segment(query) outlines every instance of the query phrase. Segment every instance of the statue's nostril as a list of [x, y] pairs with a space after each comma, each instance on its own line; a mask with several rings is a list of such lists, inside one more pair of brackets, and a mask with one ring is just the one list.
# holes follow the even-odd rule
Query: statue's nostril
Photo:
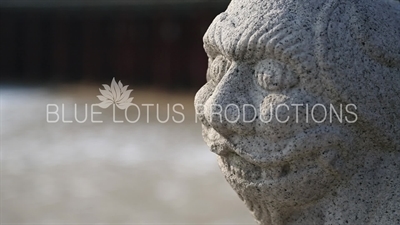
[[283, 167], [282, 165], [282, 170], [280, 176], [281, 177], [283, 177], [287, 175], [290, 171], [290, 166], [288, 162], [287, 165], [286, 163]]

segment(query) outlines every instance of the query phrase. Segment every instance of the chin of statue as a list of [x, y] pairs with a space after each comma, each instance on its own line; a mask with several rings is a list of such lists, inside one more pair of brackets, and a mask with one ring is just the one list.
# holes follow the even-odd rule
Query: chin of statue
[[[317, 161], [311, 161], [304, 159], [298, 162], [288, 162], [284, 164], [268, 168], [252, 164], [242, 158], [235, 153], [231, 153], [226, 156], [220, 156], [218, 161], [221, 169], [226, 179], [242, 199], [245, 200], [247, 205], [253, 212], [256, 202], [261, 202], [275, 208], [284, 207], [299, 207], [317, 200], [321, 198], [329, 192], [334, 190], [340, 183], [341, 178], [339, 174], [332, 171]], [[245, 195], [247, 199], [243, 199]]]
[[[257, 214], [262, 215], [266, 215], [262, 211], [296, 210], [296, 208], [303, 208], [307, 205], [311, 205], [328, 195], [334, 195], [339, 186], [348, 180], [357, 165], [357, 163], [347, 161], [351, 153], [347, 150], [354, 149], [349, 145], [353, 144], [351, 140], [341, 137], [337, 137], [338, 142], [321, 138], [314, 139], [309, 137], [302, 138], [294, 137], [283, 142], [288, 142], [282, 146], [296, 146], [299, 148], [288, 150], [288, 147], [280, 151], [279, 157], [274, 157], [262, 158], [266, 155], [251, 155], [247, 154], [236, 145], [237, 149], [229, 149], [226, 144], [227, 140], [215, 140], [210, 144], [210, 140], [207, 141], [213, 150], [217, 151], [219, 165], [227, 181], [238, 194], [257, 218]], [[307, 140], [303, 146], [298, 143], [293, 143], [293, 140], [303, 140]], [[242, 143], [248, 143], [247, 137], [243, 137]], [[334, 135], [327, 133], [326, 136], [333, 137]], [[223, 148], [223, 151], [218, 151], [218, 148]], [[254, 142], [255, 136], [250, 141]], [[270, 156], [275, 154], [267, 154]]]

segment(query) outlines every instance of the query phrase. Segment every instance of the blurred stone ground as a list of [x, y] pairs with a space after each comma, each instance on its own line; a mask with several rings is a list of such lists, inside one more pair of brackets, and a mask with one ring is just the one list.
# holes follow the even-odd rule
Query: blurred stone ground
[[[141, 108], [140, 122], [132, 124], [124, 121], [125, 115], [116, 108], [116, 119], [124, 123], [114, 123], [112, 117], [112, 108], [104, 109], [95, 108], [103, 114], [95, 116], [96, 120], [103, 120], [102, 124], [95, 124], [88, 121], [84, 123], [46, 123], [46, 105], [51, 104], [64, 105], [66, 120], [74, 120], [74, 104], [77, 103], [79, 120], [84, 118], [84, 104], [95, 104], [100, 102], [97, 98], [101, 86], [72, 85], [66, 86], [36, 88], [0, 86], [1, 104], [1, 150], [2, 154], [1, 169], [1, 224], [17, 223], [41, 224], [45, 223], [70, 224], [95, 223], [115, 224], [119, 223], [142, 224], [254, 224], [253, 219], [244, 205], [225, 181], [216, 163], [216, 156], [210, 152], [201, 137], [201, 124], [195, 122], [193, 103], [194, 92], [169, 92], [148, 88], [135, 89], [131, 95], [135, 104], [160, 104], [159, 118], [165, 120], [169, 103], [171, 116], [175, 115], [179, 121], [183, 117], [172, 112], [172, 104], [182, 104], [185, 109], [175, 108], [185, 114], [184, 122], [179, 124], [170, 121], [164, 124], [157, 121], [157, 113], [154, 106], [149, 112], [149, 124], [144, 113], [147, 108]], [[128, 116], [132, 120], [137, 117], [137, 113], [130, 109]]]

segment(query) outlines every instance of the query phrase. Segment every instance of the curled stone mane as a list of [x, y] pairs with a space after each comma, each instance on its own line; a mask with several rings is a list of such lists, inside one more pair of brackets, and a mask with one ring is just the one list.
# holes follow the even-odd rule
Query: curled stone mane
[[[333, 89], [331, 94], [346, 102], [352, 102], [359, 106], [358, 110], [360, 118], [359, 128], [366, 130], [373, 136], [378, 137], [382, 150], [395, 150], [400, 151], [400, 106], [399, 102], [400, 90], [399, 86], [400, 78], [400, 5], [397, 0], [384, 0], [378, 2], [372, 1], [348, 1], [344, 3], [340, 1], [332, 1], [326, 4], [319, 16], [316, 37], [319, 37], [315, 49], [318, 60], [318, 64], [321, 69], [321, 74]], [[342, 79], [343, 75], [347, 75], [346, 79]], [[369, 91], [358, 91], [364, 89]]]

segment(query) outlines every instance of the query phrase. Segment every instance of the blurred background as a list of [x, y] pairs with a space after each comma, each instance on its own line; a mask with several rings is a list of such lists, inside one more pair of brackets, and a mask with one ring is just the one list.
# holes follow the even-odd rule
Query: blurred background
[[[196, 121], [193, 106], [193, 99], [196, 92], [205, 82], [207, 59], [202, 47], [202, 37], [214, 17], [227, 8], [229, 0], [26, 0], [0, 0], [0, 120], [1, 174], [0, 224], [235, 224], [255, 224], [244, 205], [225, 181], [217, 165], [216, 156], [210, 152], [201, 137], [201, 125]], [[112, 108], [96, 110], [103, 113], [96, 118], [104, 123], [92, 123], [90, 119], [83, 123], [78, 123], [75, 117], [83, 118], [89, 113], [84, 106], [98, 103], [99, 88], [105, 89], [102, 84], [110, 85], [112, 77], [133, 89], [132, 95], [134, 103], [140, 106], [141, 116], [137, 123], [114, 123], [113, 116], [123, 121], [125, 116], [122, 110], [113, 113]], [[70, 122], [47, 123], [47, 104], [57, 104], [60, 108], [59, 115]], [[158, 122], [172, 116], [171, 107], [174, 103], [183, 105], [184, 119], [183, 123], [175, 123], [170, 119], [165, 123]], [[142, 104], [152, 104], [160, 106], [149, 108], [149, 118], [145, 117], [146, 109]]]

